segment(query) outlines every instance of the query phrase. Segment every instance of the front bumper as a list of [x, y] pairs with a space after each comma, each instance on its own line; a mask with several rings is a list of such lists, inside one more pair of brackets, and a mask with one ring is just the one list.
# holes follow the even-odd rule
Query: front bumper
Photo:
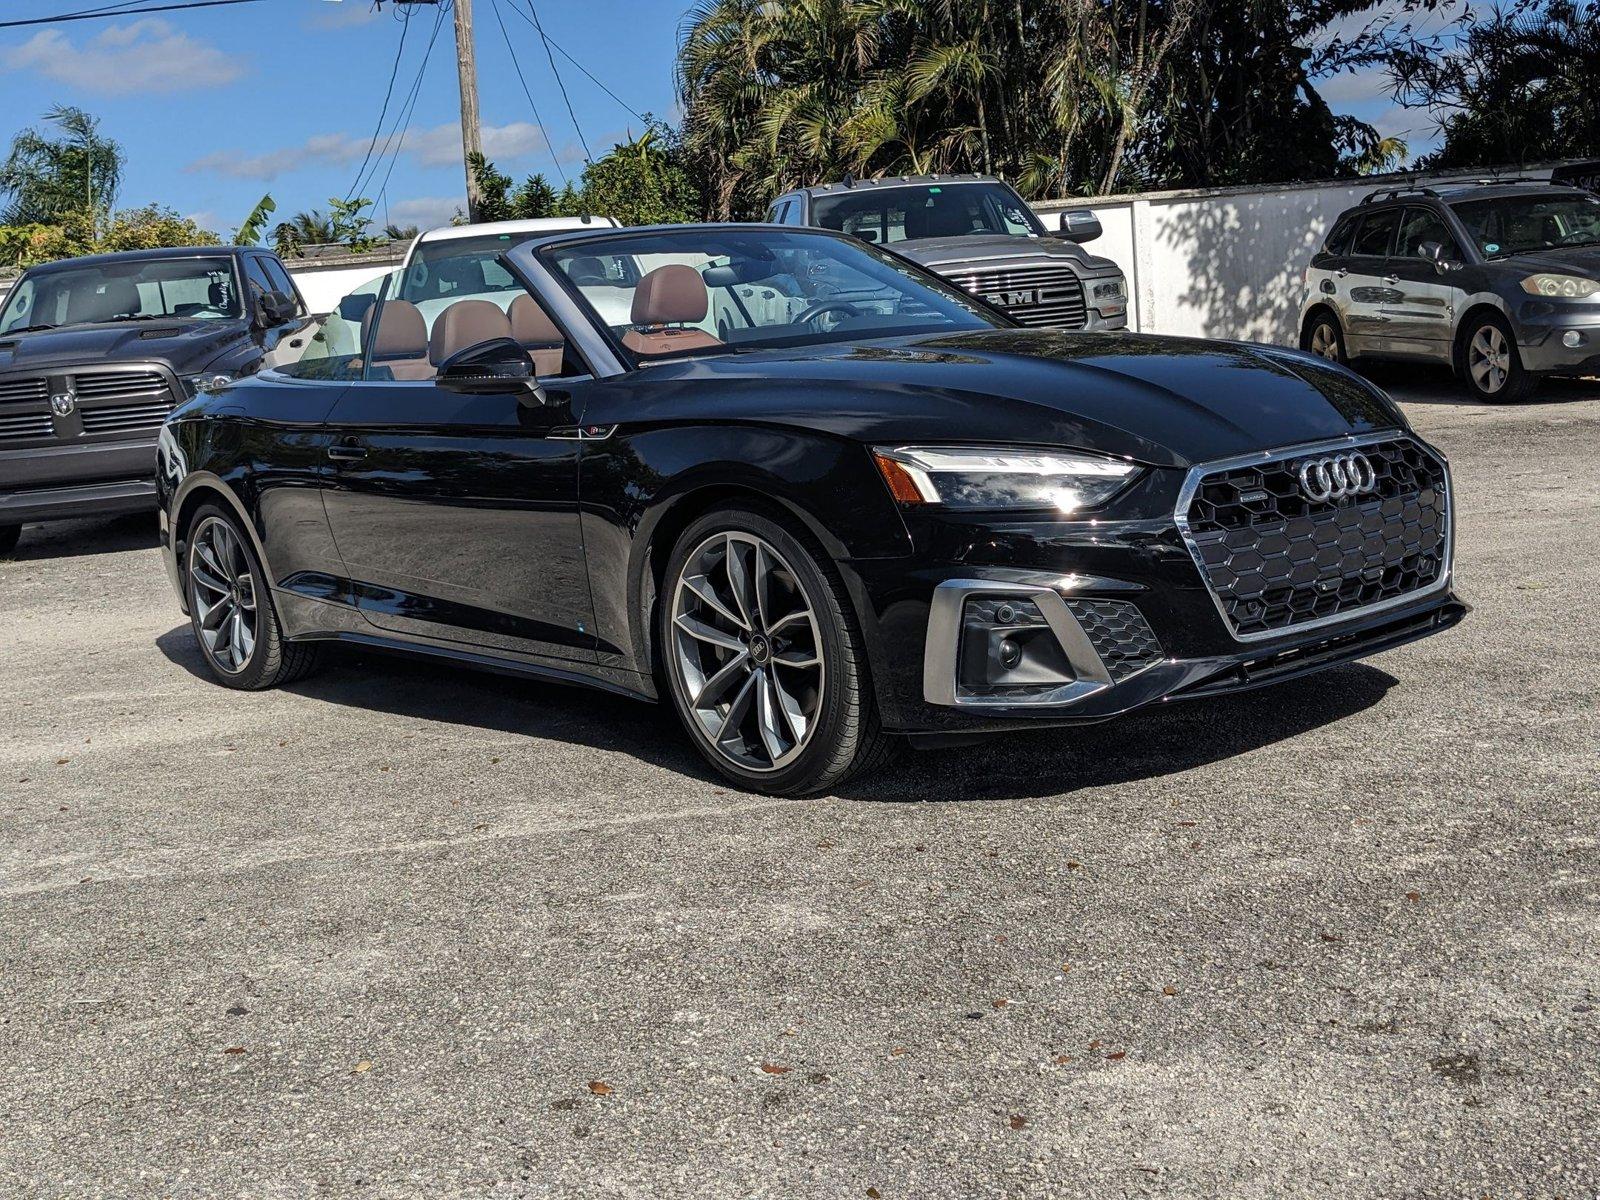
[[12, 525], [71, 518], [114, 515], [153, 510], [157, 504], [155, 484], [155, 437], [136, 441], [64, 444], [0, 452], [0, 524]]
[[1522, 305], [1517, 313], [1518, 347], [1524, 368], [1538, 374], [1584, 375], [1600, 374], [1600, 305], [1593, 301], [1573, 302], [1532, 300]]

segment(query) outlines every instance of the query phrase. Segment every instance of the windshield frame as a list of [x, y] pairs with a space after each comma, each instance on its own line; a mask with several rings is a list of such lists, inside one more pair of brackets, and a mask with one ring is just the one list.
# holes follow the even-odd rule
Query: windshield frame
[[1478, 238], [1462, 209], [1472, 206], [1507, 205], [1519, 203], [1533, 204], [1556, 201], [1588, 201], [1600, 214], [1600, 196], [1579, 188], [1551, 192], [1537, 191], [1515, 192], [1500, 196], [1475, 198], [1470, 195], [1445, 201], [1451, 216], [1463, 235], [1463, 243], [1483, 261], [1494, 261], [1525, 254], [1559, 253], [1565, 250], [1592, 249], [1600, 245], [1600, 233], [1590, 242], [1507, 248], [1499, 246], [1493, 251], [1486, 250]]
[[[715, 236], [735, 232], [835, 240], [858, 252], [890, 261], [892, 268], [911, 275], [936, 292], [973, 311], [974, 317], [992, 322], [990, 328], [1011, 329], [1021, 326], [1010, 314], [961, 289], [909, 257], [836, 231], [810, 226], [782, 226], [765, 223], [730, 223], [713, 225], [619, 228], [573, 238], [561, 238], [530, 247], [534, 261], [579, 313], [628, 372], [689, 358], [724, 357], [787, 347], [853, 344], [944, 332], [976, 332], [986, 326], [911, 329], [830, 336], [779, 337], [768, 340], [723, 343], [714, 347], [697, 347], [660, 355], [641, 356], [628, 348], [579, 287], [556, 262], [557, 253], [664, 237], [684, 238], [684, 254], [702, 253], [691, 237], [696, 230]], [[605, 253], [626, 253], [619, 248]]]
[[[245, 315], [241, 285], [242, 275], [238, 254], [219, 248], [218, 252], [160, 255], [109, 262], [96, 265], [85, 265], [81, 259], [66, 259], [30, 268], [17, 278], [0, 307], [0, 329], [4, 326], [22, 292], [23, 283], [32, 283], [36, 292], [41, 282], [52, 276], [77, 273], [88, 275], [98, 270], [127, 267], [136, 268], [165, 263], [226, 263], [232, 280], [233, 307], [231, 312], [204, 316], [196, 314], [138, 314], [134, 316], [83, 322], [61, 321], [36, 328], [32, 320], [25, 321], [21, 328], [36, 332], [71, 327], [118, 324], [142, 320], [182, 321], [196, 319], [208, 321], [239, 320]], [[7, 336], [21, 329], [0, 335]]]
[[[843, 231], [821, 223], [819, 207], [861, 196], [883, 197], [886, 204], [895, 195], [935, 189], [941, 192], [963, 188], [985, 188], [997, 190], [1010, 196], [1016, 203], [1032, 234], [1016, 235], [1003, 230], [973, 231], [969, 234], [941, 235], [919, 239], [903, 238], [898, 241], [939, 241], [961, 236], [1019, 236], [1048, 237], [1048, 232], [1039, 217], [1011, 186], [1000, 180], [988, 179], [917, 182], [908, 181], [885, 184], [858, 185], [857, 189], [810, 196], [807, 220], [811, 227], [838, 232]], [[886, 241], [881, 243], [868, 243], [883, 248], [891, 248], [899, 242]]]

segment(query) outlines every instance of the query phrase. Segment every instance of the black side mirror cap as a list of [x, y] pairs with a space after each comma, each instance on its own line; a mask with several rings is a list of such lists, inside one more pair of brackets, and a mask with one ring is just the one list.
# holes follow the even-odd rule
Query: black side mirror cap
[[296, 305], [292, 297], [281, 291], [272, 291], [262, 294], [257, 303], [257, 317], [259, 325], [267, 327], [285, 323], [294, 318]]
[[1103, 228], [1097, 216], [1091, 209], [1066, 210], [1059, 215], [1059, 234], [1059, 239], [1081, 244], [1097, 239], [1103, 234]]
[[512, 338], [492, 338], [463, 348], [451, 355], [439, 366], [435, 382], [444, 389], [464, 394], [517, 394], [526, 407], [543, 407], [548, 401], [543, 389], [537, 381], [534, 364], [528, 351]]

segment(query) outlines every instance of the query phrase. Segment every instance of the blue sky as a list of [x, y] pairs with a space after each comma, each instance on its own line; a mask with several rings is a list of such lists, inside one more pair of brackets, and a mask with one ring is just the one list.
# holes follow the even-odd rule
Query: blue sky
[[[377, 120], [402, 30], [395, 4], [374, 12], [368, 0], [262, 0], [238, 6], [0, 30], [0, 137], [7, 138], [56, 103], [78, 104], [101, 117], [104, 130], [123, 144], [129, 154], [121, 204], [164, 203], [226, 236], [265, 192], [273, 193], [280, 217], [346, 194], [354, 185]], [[539, 169], [554, 181], [583, 169], [579, 132], [597, 156], [639, 123], [627, 108], [671, 117], [675, 110], [671, 73], [678, 25], [688, 0], [532, 0], [547, 33], [628, 106], [624, 107], [558, 54], [556, 59], [577, 119], [569, 115], [540, 42], [524, 15], [531, 0], [474, 0], [485, 150], [499, 166], [517, 177]], [[446, 222], [463, 197], [453, 39], [447, 18], [417, 96], [400, 153], [359, 191], [381, 200], [377, 218], [425, 225]], [[1377, 75], [1341, 77], [1322, 89], [1335, 108], [1375, 122], [1383, 133], [1405, 132], [1417, 152], [1432, 140], [1425, 115], [1392, 111]], [[432, 6], [414, 5], [386, 127], [406, 99], [433, 24]], [[2, 16], [17, 19], [98, 6], [85, 0], [7, 0]], [[533, 100], [530, 107], [495, 15], [499, 11]]]

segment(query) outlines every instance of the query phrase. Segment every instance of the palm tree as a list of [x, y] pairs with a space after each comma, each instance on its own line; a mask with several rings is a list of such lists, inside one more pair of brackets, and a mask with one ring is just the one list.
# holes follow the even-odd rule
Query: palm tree
[[120, 186], [126, 156], [117, 142], [98, 133], [99, 119], [77, 107], [59, 105], [46, 112], [44, 120], [55, 127], [57, 134], [29, 127], [16, 135], [0, 171], [0, 192], [9, 198], [0, 212], [0, 220], [7, 224], [47, 223], [55, 225], [79, 216], [88, 221], [92, 241], [101, 216], [110, 211]]
[[319, 210], [309, 210], [296, 213], [291, 219], [276, 226], [273, 231], [274, 247], [276, 252], [282, 256], [296, 255], [308, 247], [332, 244], [340, 239], [333, 218]]

